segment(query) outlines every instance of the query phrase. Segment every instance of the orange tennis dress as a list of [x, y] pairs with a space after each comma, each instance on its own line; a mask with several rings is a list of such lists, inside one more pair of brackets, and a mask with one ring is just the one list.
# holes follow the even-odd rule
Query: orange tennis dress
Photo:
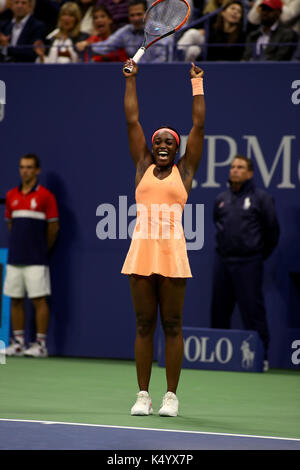
[[157, 274], [167, 277], [186, 278], [192, 277], [187, 254], [186, 244], [182, 222], [182, 213], [188, 196], [184, 186], [177, 166], [173, 165], [170, 175], [160, 181], [154, 174], [155, 165], [151, 164], [147, 169], [136, 189], [137, 219], [130, 246], [121, 273], [126, 274], [136, 274], [146, 276]]

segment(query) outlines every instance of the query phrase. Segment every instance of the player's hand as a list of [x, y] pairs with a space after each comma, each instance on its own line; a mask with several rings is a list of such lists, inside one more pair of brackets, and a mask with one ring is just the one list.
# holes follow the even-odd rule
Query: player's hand
[[[126, 78], [134, 76], [136, 76], [138, 72], [138, 68], [137, 64], [132, 60], [134, 59], [129, 59], [124, 63], [123, 68], [123, 73]], [[133, 68], [132, 69], [130, 72], [126, 71], [125, 70], [126, 66], [127, 67]]]
[[201, 68], [197, 66], [193, 63], [192, 62], [192, 66], [190, 70], [190, 78], [203, 78], [204, 74], [204, 72]]

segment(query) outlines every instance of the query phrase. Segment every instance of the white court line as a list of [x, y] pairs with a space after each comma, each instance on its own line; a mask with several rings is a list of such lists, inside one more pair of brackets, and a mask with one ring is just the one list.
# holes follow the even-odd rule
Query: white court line
[[122, 429], [127, 430], [150, 431], [164, 432], [181, 433], [191, 434], [208, 435], [217, 436], [240, 437], [245, 438], [268, 439], [300, 442], [300, 438], [292, 438], [272, 436], [251, 435], [245, 434], [220, 433], [214, 432], [197, 431], [165, 429], [151, 428], [141, 427], [119, 426], [111, 425], [91, 424], [85, 423], [63, 422], [56, 421], [34, 420], [30, 420], [10, 419], [0, 418], [0, 421], [13, 422], [35, 423], [46, 424], [48, 425], [53, 424], [67, 425], [74, 426], [80, 426], [101, 428]]

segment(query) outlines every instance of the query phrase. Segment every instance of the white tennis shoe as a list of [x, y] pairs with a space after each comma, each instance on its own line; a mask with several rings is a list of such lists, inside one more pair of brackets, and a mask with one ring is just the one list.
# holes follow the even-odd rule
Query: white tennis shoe
[[147, 391], [140, 391], [137, 395], [137, 399], [135, 404], [134, 405], [131, 409], [131, 415], [134, 416], [144, 416], [151, 415], [153, 414], [152, 401], [151, 397]]
[[37, 342], [34, 343], [33, 342], [29, 348], [25, 350], [24, 355], [24, 356], [29, 357], [48, 357], [48, 352], [46, 347]]
[[178, 410], [179, 402], [177, 396], [172, 392], [168, 392], [164, 395], [161, 407], [159, 411], [159, 416], [176, 417], [178, 414]]
[[7, 347], [5, 351], [5, 355], [9, 357], [12, 356], [24, 356], [25, 346], [16, 340], [12, 340], [11, 344]]

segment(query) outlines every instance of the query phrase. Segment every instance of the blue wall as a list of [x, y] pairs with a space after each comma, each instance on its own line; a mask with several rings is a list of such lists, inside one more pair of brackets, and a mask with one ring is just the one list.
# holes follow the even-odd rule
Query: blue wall
[[[6, 83], [7, 101], [0, 127], [1, 170], [0, 175], [0, 198], [18, 182], [18, 162], [21, 155], [28, 152], [36, 152], [42, 160], [41, 182], [54, 192], [59, 204], [61, 229], [59, 239], [51, 260], [53, 295], [51, 299], [52, 314], [49, 335], [49, 349], [51, 354], [78, 356], [132, 358], [135, 332], [135, 323], [127, 278], [119, 273], [131, 239], [119, 238], [119, 200], [128, 207], [134, 203], [134, 182], [135, 170], [129, 154], [123, 108], [124, 81], [119, 64], [51, 66], [10, 64], [0, 66], [0, 79]], [[203, 157], [196, 178], [197, 187], [192, 190], [189, 200], [193, 205], [194, 229], [198, 227], [197, 241], [201, 238], [202, 221], [196, 218], [196, 204], [204, 204], [204, 246], [201, 250], [190, 249], [189, 256], [194, 278], [188, 282], [184, 312], [184, 326], [208, 327], [214, 241], [212, 214], [213, 199], [226, 187], [230, 157], [237, 151], [254, 159], [256, 184], [265, 188], [275, 197], [281, 229], [280, 244], [265, 266], [265, 295], [271, 332], [270, 362], [273, 367], [292, 367], [286, 345], [299, 334], [300, 323], [299, 288], [296, 277], [289, 274], [300, 272], [300, 162], [300, 147], [299, 126], [300, 121], [299, 86], [299, 65], [294, 63], [244, 64], [204, 64], [207, 109], [206, 134]], [[140, 65], [138, 81], [141, 120], [149, 143], [152, 130], [166, 122], [178, 129], [183, 137], [191, 128], [191, 89], [188, 77], [189, 64]], [[97, 224], [103, 219], [99, 214], [105, 203], [116, 210], [116, 238], [100, 240], [96, 233]], [[7, 229], [4, 220], [4, 207], [0, 205], [0, 247], [7, 247]], [[236, 309], [233, 319], [233, 328], [241, 327], [240, 315]], [[188, 240], [192, 248], [196, 247], [195, 240]], [[134, 216], [128, 216], [128, 222], [133, 220]]]

